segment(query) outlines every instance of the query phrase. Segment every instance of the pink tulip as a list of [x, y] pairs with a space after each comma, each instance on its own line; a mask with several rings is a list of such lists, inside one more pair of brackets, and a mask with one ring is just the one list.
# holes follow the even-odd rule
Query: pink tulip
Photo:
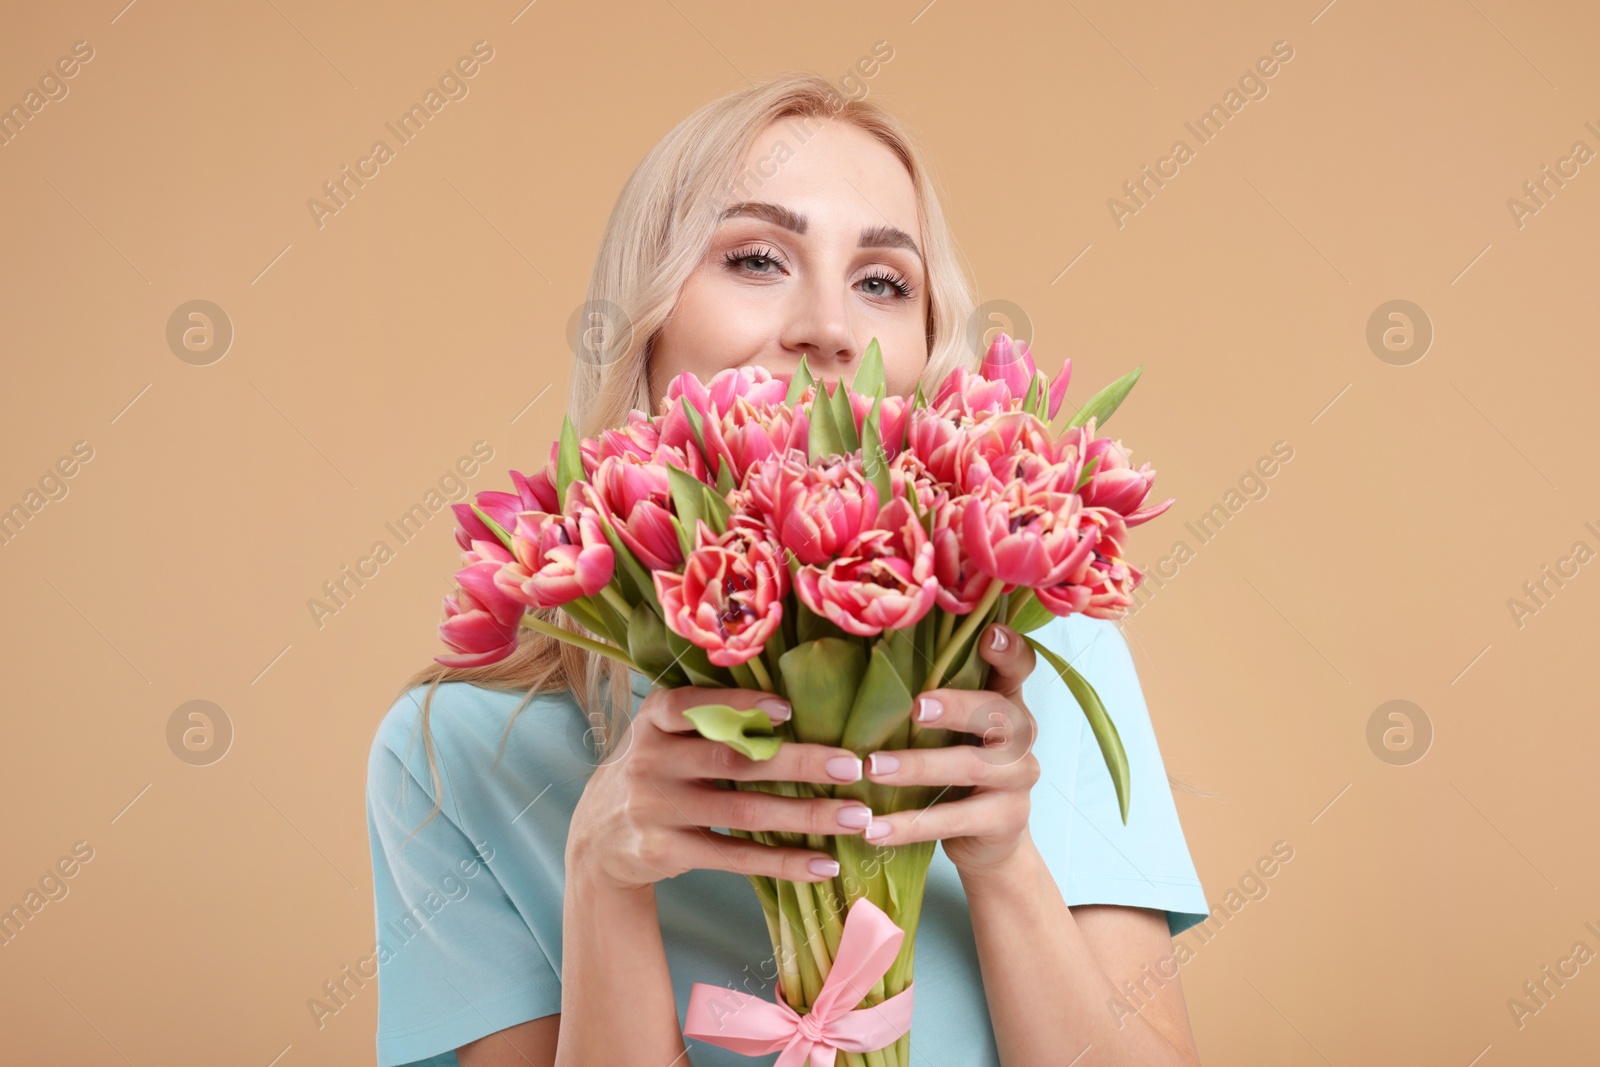
[[908, 449], [891, 459], [889, 468], [892, 497], [905, 497], [913, 495], [918, 508], [922, 512], [938, 509], [951, 496], [949, 484], [938, 481], [912, 450]]
[[520, 622], [502, 623], [481, 603], [463, 588], [442, 598], [447, 619], [438, 626], [439, 636], [456, 654], [434, 657], [435, 661], [449, 667], [464, 668], [480, 666], [504, 659], [517, 649], [520, 633]]
[[743, 397], [760, 409], [784, 402], [788, 386], [786, 381], [775, 377], [764, 367], [754, 365], [726, 368], [714, 374], [709, 382], [704, 383], [691, 372], [682, 372], [668, 386], [663, 407], [681, 408], [680, 398], [686, 398], [693, 409], [704, 418], [713, 410], [723, 414], [730, 411], [736, 398]]
[[964, 368], [956, 368], [942, 383], [928, 404], [932, 410], [946, 417], [969, 422], [1020, 407], [1021, 396], [1013, 397], [1007, 381], [987, 379]]
[[1007, 583], [1003, 593], [1018, 587], [1036, 588], [1078, 581], [1091, 558], [1100, 527], [1087, 519], [1081, 499], [1073, 492], [1032, 491], [1020, 482], [1009, 482], [1002, 488], [993, 488], [971, 495], [964, 506], [962, 531], [965, 548], [977, 568], [990, 577]]
[[746, 483], [752, 502], [778, 532], [780, 543], [803, 564], [821, 564], [833, 558], [864, 528], [872, 524], [880, 511], [876, 488], [863, 475], [859, 456], [831, 457], [814, 466], [808, 463], [803, 453], [793, 450], [784, 455], [772, 455], [750, 470]]
[[1014, 481], [1024, 482], [1030, 490], [1055, 490], [1071, 493], [1080, 473], [1075, 454], [1062, 457], [1047, 425], [1028, 412], [1016, 411], [986, 418], [963, 432], [954, 465], [956, 487], [963, 492], [977, 492], [989, 486], [999, 487]]
[[647, 569], [677, 569], [684, 558], [673, 514], [669, 478], [665, 465], [654, 461], [641, 462], [631, 457], [611, 456], [601, 461], [592, 483], [583, 483], [580, 490], [587, 504], [607, 520], [630, 553]]
[[970, 613], [982, 598], [992, 580], [991, 576], [979, 569], [962, 545], [963, 516], [969, 496], [943, 499], [935, 513], [932, 543], [934, 550], [934, 572], [938, 581], [937, 606], [950, 614], [962, 615]]
[[598, 440], [596, 455], [597, 464], [614, 456], [630, 456], [646, 461], [652, 458], [660, 440], [660, 428], [642, 411], [635, 409], [630, 411], [628, 424], [619, 429], [605, 429]]
[[530, 511], [518, 515], [513, 541], [514, 560], [501, 565], [494, 582], [508, 596], [533, 608], [556, 608], [579, 597], [595, 595], [611, 581], [615, 564], [614, 553], [601, 528], [599, 514], [580, 493], [571, 493], [565, 515]]
[[754, 365], [725, 369], [716, 373], [706, 387], [712, 406], [721, 413], [731, 411], [735, 398], [743, 398], [759, 410], [784, 403], [789, 383], [776, 377], [762, 366]]
[[[907, 398], [899, 395], [887, 395], [883, 398], [880, 413], [880, 439], [884, 446], [887, 459], [892, 459], [899, 453], [911, 407]], [[849, 396], [857, 432], [861, 433], [875, 401], [873, 397], [851, 392]]]
[[958, 456], [968, 429], [974, 424], [972, 419], [961, 413], [944, 413], [932, 408], [921, 408], [913, 411], [909, 417], [907, 451], [915, 456], [921, 465], [935, 481], [945, 484], [954, 484], [957, 478]]
[[731, 479], [736, 486], [742, 483], [747, 471], [770, 456], [785, 451], [792, 432], [792, 415], [780, 408], [761, 408], [742, 397], [735, 397], [726, 412], [714, 412], [703, 418], [702, 431], [706, 445], [705, 450], [714, 475], [725, 464], [729, 465]]
[[1061, 370], [1052, 381], [1037, 370], [1026, 341], [1012, 339], [1002, 331], [995, 338], [985, 356], [981, 368], [981, 374], [986, 379], [1004, 382], [1011, 397], [1020, 402], [1025, 399], [1030, 386], [1038, 379], [1040, 389], [1046, 391], [1048, 398], [1046, 420], [1053, 420], [1064, 398], [1071, 371], [1071, 359], [1066, 359]]
[[[1097, 456], [1099, 461], [1084, 486], [1078, 491], [1087, 505], [1107, 508], [1123, 516], [1128, 527], [1135, 527], [1162, 514], [1176, 501], [1173, 497], [1152, 508], [1142, 508], [1152, 489], [1156, 471], [1147, 463], [1137, 470], [1132, 469], [1128, 451], [1117, 441], [1098, 436], [1089, 442], [1084, 452], [1084, 465]], [[1093, 418], [1085, 428], [1092, 435]]]
[[[559, 510], [556, 491], [547, 471], [538, 472], [531, 478], [525, 477], [519, 472], [513, 469], [510, 473], [517, 494], [495, 491], [482, 491], [476, 495], [475, 504], [509, 532], [515, 524], [517, 512], [528, 510], [549, 511]], [[454, 537], [463, 550], [469, 548], [473, 540], [498, 540], [494, 534], [465, 503], [456, 503], [451, 505], [459, 524]]]
[[751, 530], [735, 528], [718, 537], [702, 522], [697, 525], [697, 546], [685, 561], [682, 573], [659, 570], [652, 576], [667, 628], [707, 652], [710, 663], [724, 667], [742, 664], [761, 654], [767, 641], [781, 623], [788, 576], [771, 542]]
[[915, 625], [933, 606], [939, 591], [939, 581], [934, 572], [934, 548], [905, 499], [895, 498], [878, 514], [878, 525], [861, 532], [838, 556], [823, 567], [803, 566], [796, 575], [795, 586], [799, 599], [812, 611], [853, 635], [870, 636]]
[[1055, 614], [1063, 615], [1080, 612], [1096, 618], [1115, 619], [1123, 616], [1132, 603], [1132, 593], [1142, 579], [1142, 571], [1121, 557], [1128, 530], [1122, 516], [1113, 511], [1097, 507], [1083, 509], [1084, 521], [1097, 527], [1099, 532], [1093, 555], [1083, 575], [1075, 581], [1053, 586], [1036, 588], [1035, 592], [1042, 605]]

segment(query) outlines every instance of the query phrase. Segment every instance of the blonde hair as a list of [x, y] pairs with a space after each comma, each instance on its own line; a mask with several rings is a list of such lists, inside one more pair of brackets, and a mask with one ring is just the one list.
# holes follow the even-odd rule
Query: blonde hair
[[[929, 296], [926, 330], [929, 358], [920, 379], [928, 393], [956, 366], [977, 367], [982, 355], [966, 338], [966, 324], [975, 306], [972, 290], [938, 200], [927, 160], [906, 129], [876, 103], [843, 97], [827, 80], [810, 72], [792, 72], [738, 90], [703, 105], [664, 136], [636, 167], [615, 203], [598, 250], [583, 311], [598, 317], [603, 328], [577, 344], [567, 409], [580, 437], [625, 423], [630, 409], [653, 410], [648, 381], [651, 343], [671, 312], [681, 288], [710, 246], [722, 209], [749, 193], [753, 175], [740, 172], [751, 144], [774, 122], [788, 121], [798, 140], [806, 139], [822, 124], [842, 120], [869, 134], [893, 151], [909, 172], [920, 210], [918, 242], [923, 251]], [[537, 692], [569, 690], [589, 724], [600, 762], [612, 752], [628, 726], [633, 707], [626, 665], [527, 630], [514, 654], [493, 664], [462, 669], [431, 662], [406, 681], [400, 693], [428, 684], [421, 708], [421, 726], [435, 801], [422, 829], [441, 809], [442, 790], [429, 725], [430, 701], [440, 682], [459, 681], [525, 694], [507, 722], [494, 765], [503, 754], [515, 718]], [[536, 616], [582, 634], [582, 630], [560, 611], [539, 611]]]

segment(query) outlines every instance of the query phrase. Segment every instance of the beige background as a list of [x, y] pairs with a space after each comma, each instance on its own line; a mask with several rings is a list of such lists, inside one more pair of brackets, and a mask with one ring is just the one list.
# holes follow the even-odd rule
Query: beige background
[[[0, 550], [7, 650], [0, 905], [19, 903], [78, 841], [94, 854], [0, 954], [0, 1030], [13, 1063], [330, 1065], [372, 1062], [375, 982], [317, 1028], [306, 1002], [374, 945], [363, 779], [371, 733], [404, 676], [440, 650], [434, 628], [457, 561], [446, 510], [403, 546], [385, 530], [481, 439], [494, 451], [469, 488], [504, 488], [506, 468], [536, 466], [557, 426], [570, 356], [563, 339], [614, 196], [648, 146], [705, 99], [783, 68], [809, 68], [890, 105], [926, 141], [982, 297], [1017, 305], [1046, 368], [1074, 356], [1073, 403], [1140, 362], [1147, 373], [1113, 427], [1179, 503], [1136, 536], [1136, 560], [1153, 569], [1181, 538], [1191, 550], [1126, 625], [1170, 772], [1216, 796], [1176, 795], [1189, 843], [1213, 906], [1280, 840], [1295, 854], [1183, 967], [1183, 984], [1207, 1064], [1573, 1064], [1600, 1056], [1600, 963], [1589, 962], [1519, 1027], [1507, 1002], [1582, 943], [1600, 953], [1594, 649], [1600, 584], [1594, 319], [1600, 162], [1590, 162], [1519, 226], [1506, 202], [1581, 142], [1600, 152], [1599, 12], [1580, 2], [1124, 4], [813, 4], [755, 11], [711, 3], [191, 4], [111, 3], [10, 6], [0, 38], [0, 104], [18, 103], [79, 40], [94, 54], [0, 154], [4, 371], [0, 508], [21, 504], [78, 441], [93, 454]], [[306, 205], [480, 39], [494, 51], [457, 99], [320, 228]], [[218, 706], [235, 734], [221, 761], [189, 766], [168, 743], [168, 720], [193, 699]], [[1381, 361], [1365, 339], [1374, 310], [1396, 298], [1419, 304], [1435, 330], [1430, 349]], [[196, 298], [220, 305], [235, 330], [230, 349], [180, 361], [166, 339], [169, 318]], [[1209, 145], [1185, 130], [1280, 40], [1294, 54]], [[1119, 229], [1106, 203], [1182, 137], [1196, 154]], [[317, 625], [307, 603], [383, 538], [396, 552], [345, 605]], [[1413, 702], [1411, 748], [1380, 760], [1367, 724], [1392, 699]], [[1508, 603], [1582, 542], [1584, 565], [1519, 625]], [[894, 53], [870, 78], [842, 79], [882, 40]], [[1205, 543], [1184, 527], [1220, 505], [1227, 524]], [[1293, 456], [1258, 484], [1248, 474], [1281, 440]]]

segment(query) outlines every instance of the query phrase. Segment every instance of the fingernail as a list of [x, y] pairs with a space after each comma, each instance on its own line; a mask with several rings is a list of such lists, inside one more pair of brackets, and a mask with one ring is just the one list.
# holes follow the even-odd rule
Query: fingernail
[[851, 828], [862, 829], [870, 827], [872, 820], [872, 813], [870, 808], [861, 806], [842, 809], [838, 812], [837, 819], [840, 825]]
[[899, 769], [901, 762], [898, 757], [882, 752], [870, 753], [868, 757], [871, 773], [875, 775], [891, 773]]
[[920, 723], [932, 722], [940, 717], [943, 711], [942, 705], [934, 697], [923, 695], [919, 698], [916, 720]]
[[891, 824], [881, 821], [871, 825], [864, 830], [863, 835], [867, 840], [879, 840], [888, 835], [891, 830]]
[[1008, 644], [1008, 640], [1005, 631], [1002, 627], [997, 626], [992, 629], [991, 646], [992, 650], [998, 651], [1004, 650]]
[[766, 712], [774, 723], [786, 721], [792, 716], [792, 709], [788, 702], [776, 697], [769, 697], [756, 700], [756, 707]]
[[836, 756], [827, 760], [825, 766], [828, 773], [831, 777], [843, 782], [852, 782], [860, 780], [862, 773], [862, 762], [860, 758], [851, 756]]
[[819, 858], [813, 858], [808, 863], [808, 868], [812, 874], [825, 877], [830, 877], [838, 875], [841, 869], [838, 861], [833, 859]]

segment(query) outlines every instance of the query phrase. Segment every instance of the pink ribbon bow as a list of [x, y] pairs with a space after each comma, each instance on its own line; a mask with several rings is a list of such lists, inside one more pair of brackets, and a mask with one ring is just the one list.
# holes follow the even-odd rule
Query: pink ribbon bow
[[852, 904], [842, 930], [839, 952], [808, 1015], [801, 1016], [785, 1003], [780, 990], [774, 1003], [738, 991], [705, 983], [693, 984], [683, 1034], [751, 1057], [783, 1050], [774, 1067], [803, 1067], [809, 1055], [811, 1067], [834, 1067], [837, 1050], [868, 1052], [888, 1046], [911, 1028], [913, 983], [879, 1004], [852, 1010], [896, 960], [905, 932], [865, 896]]

